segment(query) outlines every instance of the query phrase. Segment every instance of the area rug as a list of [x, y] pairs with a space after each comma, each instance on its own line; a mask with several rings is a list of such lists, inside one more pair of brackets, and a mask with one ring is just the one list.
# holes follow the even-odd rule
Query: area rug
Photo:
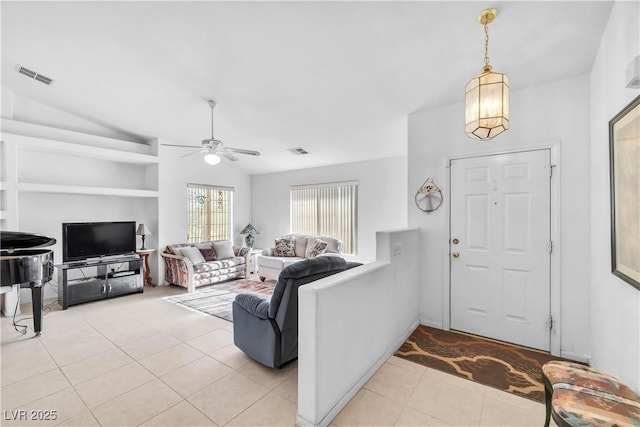
[[396, 356], [454, 375], [540, 402], [544, 402], [544, 386], [542, 381], [541, 366], [548, 361], [559, 359], [546, 353], [480, 338], [462, 333], [442, 330], [420, 325], [396, 352]]
[[238, 280], [197, 288], [194, 293], [187, 293], [176, 296], [163, 297], [163, 299], [190, 309], [202, 312], [232, 322], [232, 302], [237, 294], [250, 292], [255, 293], [267, 298], [271, 298], [275, 284], [274, 282], [264, 282], [247, 279]]

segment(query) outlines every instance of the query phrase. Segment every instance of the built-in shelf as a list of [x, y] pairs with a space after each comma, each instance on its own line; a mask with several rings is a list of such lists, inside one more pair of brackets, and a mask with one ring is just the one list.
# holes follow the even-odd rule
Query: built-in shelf
[[21, 192], [52, 193], [65, 194], [90, 195], [113, 196], [151, 198], [157, 198], [160, 193], [156, 190], [146, 190], [123, 188], [97, 187], [80, 186], [47, 184], [35, 183], [17, 183], [17, 190]]
[[[82, 158], [98, 159], [113, 163], [115, 168], [117, 164], [139, 165], [143, 167], [158, 165], [158, 156], [153, 154], [154, 149], [151, 145], [82, 133], [3, 118], [2, 121], [4, 142], [10, 144], [13, 153], [24, 152], [38, 152], [62, 154], [66, 157], [76, 159], [80, 162]], [[44, 175], [41, 182], [17, 182], [13, 183], [1, 182], [0, 189], [14, 189], [19, 193], [48, 193], [78, 195], [111, 196], [146, 198], [158, 198], [159, 192], [155, 189], [118, 188], [101, 186], [89, 186], [47, 183]], [[77, 182], [82, 182], [82, 176], [78, 175]]]
[[17, 135], [24, 135], [42, 139], [47, 141], [64, 142], [96, 147], [100, 147], [145, 154], [153, 154], [154, 150], [150, 144], [150, 140], [142, 140], [138, 138], [127, 140], [119, 139], [59, 128], [16, 120], [1, 117], [1, 121], [3, 133], [7, 133]]
[[[8, 212], [5, 210], [1, 210], [0, 208], [0, 220], [4, 220], [7, 219], [8, 215]], [[6, 189], [6, 182], [2, 181], [0, 181], [0, 191], [2, 191]]]
[[44, 138], [14, 134], [4, 132], [4, 139], [19, 144], [20, 149], [37, 151], [61, 153], [81, 157], [108, 160], [123, 163], [146, 165], [158, 164], [158, 157], [154, 155], [93, 146], [76, 143], [49, 140]]
[[99, 218], [103, 203], [110, 206], [109, 212], [118, 211], [117, 206], [122, 205], [124, 210], [137, 218], [147, 221], [158, 216], [157, 210], [159, 195], [159, 163], [156, 140], [142, 141], [111, 138], [2, 118], [2, 136], [0, 162], [1, 176], [0, 187], [3, 204], [0, 208], [0, 218], [3, 228], [18, 228], [18, 224], [32, 224], [43, 205], [47, 204], [48, 225], [37, 226], [38, 232], [49, 235], [59, 232], [59, 228], [50, 225], [57, 222], [61, 223], [68, 219], [68, 212], [63, 203], [73, 204], [74, 217], [90, 219]]

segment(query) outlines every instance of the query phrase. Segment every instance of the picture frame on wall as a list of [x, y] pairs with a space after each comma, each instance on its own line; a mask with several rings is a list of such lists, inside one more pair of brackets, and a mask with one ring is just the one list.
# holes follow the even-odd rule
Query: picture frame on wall
[[611, 217], [611, 251], [612, 273], [623, 280], [640, 290], [640, 95], [625, 107], [614, 117], [609, 121]]

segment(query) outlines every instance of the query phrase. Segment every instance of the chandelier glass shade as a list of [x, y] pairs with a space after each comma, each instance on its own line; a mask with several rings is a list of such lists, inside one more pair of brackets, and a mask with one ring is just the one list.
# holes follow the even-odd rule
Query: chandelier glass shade
[[465, 104], [466, 132], [468, 136], [481, 140], [488, 140], [503, 132], [509, 128], [509, 82], [507, 74], [491, 72], [489, 65], [489, 70], [481, 75], [470, 80], [465, 89]]
[[479, 16], [479, 22], [484, 25], [485, 33], [485, 65], [480, 76], [472, 78], [465, 87], [465, 131], [468, 137], [484, 141], [491, 139], [509, 128], [509, 80], [506, 74], [494, 72], [489, 64], [488, 49], [488, 23], [494, 20], [497, 13], [496, 9], [487, 9]]

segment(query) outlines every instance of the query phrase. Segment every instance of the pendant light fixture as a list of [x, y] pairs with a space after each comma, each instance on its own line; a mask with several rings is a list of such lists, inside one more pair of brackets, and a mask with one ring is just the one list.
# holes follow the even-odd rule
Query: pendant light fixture
[[506, 74], [493, 72], [489, 63], [488, 48], [489, 42], [488, 25], [497, 17], [497, 10], [492, 7], [483, 11], [478, 18], [479, 23], [484, 26], [485, 38], [485, 48], [484, 65], [481, 75], [471, 79], [465, 88], [465, 132], [469, 137], [483, 141], [491, 139], [509, 128], [509, 81]]

